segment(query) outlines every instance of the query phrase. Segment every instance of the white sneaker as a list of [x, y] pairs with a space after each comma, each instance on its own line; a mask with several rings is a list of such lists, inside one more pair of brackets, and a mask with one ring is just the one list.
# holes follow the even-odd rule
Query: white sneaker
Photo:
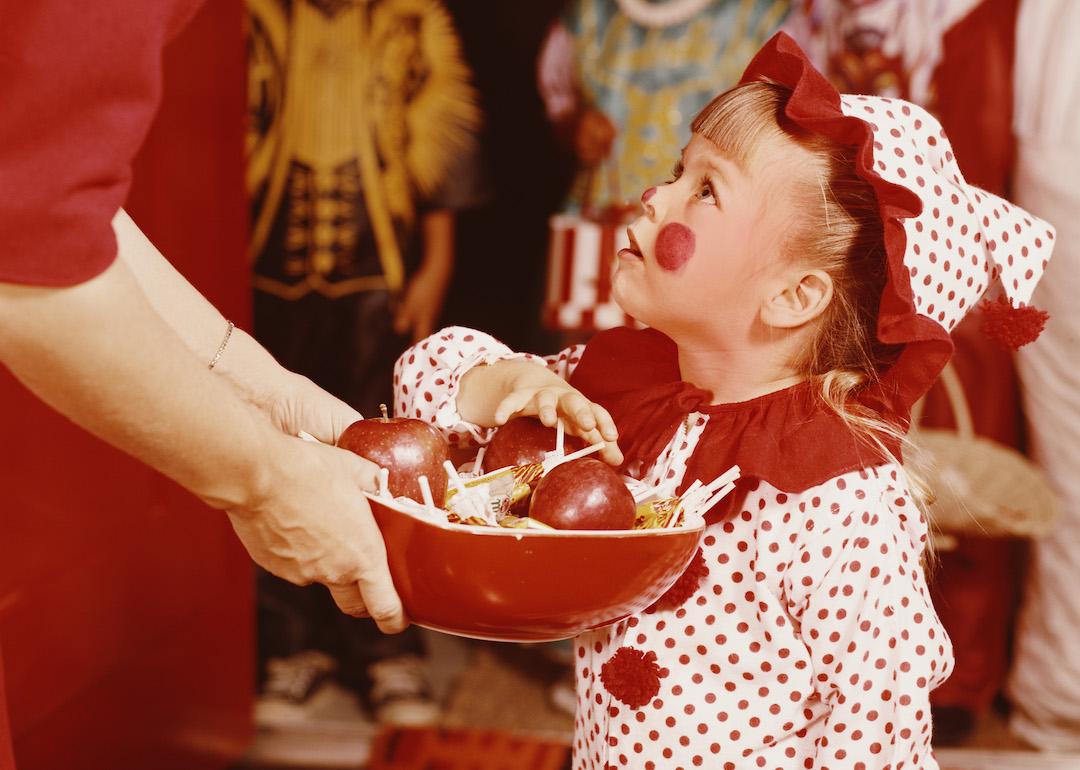
[[289, 657], [268, 661], [268, 680], [255, 705], [256, 737], [245, 758], [246, 764], [304, 768], [363, 768], [368, 759], [376, 727], [365, 715], [356, 695], [331, 679], [337, 663], [322, 652], [307, 651]]
[[385, 659], [372, 664], [368, 670], [371, 681], [369, 697], [370, 707], [378, 723], [401, 726], [417, 727], [435, 724], [441, 716], [441, 709], [431, 696], [424, 662], [416, 656], [408, 655]]

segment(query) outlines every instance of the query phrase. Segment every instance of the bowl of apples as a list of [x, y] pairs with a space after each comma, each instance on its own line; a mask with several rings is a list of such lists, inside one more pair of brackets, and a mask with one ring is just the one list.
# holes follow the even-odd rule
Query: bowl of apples
[[504, 425], [475, 459], [459, 470], [449, 460], [449, 447], [435, 428], [419, 420], [385, 417], [353, 423], [338, 442], [382, 467], [379, 492], [367, 495], [384, 539], [392, 578], [411, 621], [434, 630], [477, 639], [524, 642], [552, 641], [571, 637], [644, 610], [658, 600], [684, 572], [696, 553], [704, 528], [702, 513], [732, 489], [738, 468], [709, 485], [695, 484], [678, 498], [620, 475], [616, 470], [591, 456], [601, 445], [589, 447], [531, 418], [517, 418]]

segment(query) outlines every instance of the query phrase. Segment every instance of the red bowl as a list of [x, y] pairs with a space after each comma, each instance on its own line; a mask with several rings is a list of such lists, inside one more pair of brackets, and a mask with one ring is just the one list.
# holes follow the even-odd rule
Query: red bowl
[[371, 507], [385, 541], [392, 577], [410, 620], [426, 628], [476, 639], [527, 642], [552, 641], [571, 637], [590, 629], [607, 625], [647, 608], [666, 592], [688, 566], [700, 543], [704, 522], [668, 530], [570, 531], [519, 530], [437, 523], [419, 518], [387, 500], [369, 496]]

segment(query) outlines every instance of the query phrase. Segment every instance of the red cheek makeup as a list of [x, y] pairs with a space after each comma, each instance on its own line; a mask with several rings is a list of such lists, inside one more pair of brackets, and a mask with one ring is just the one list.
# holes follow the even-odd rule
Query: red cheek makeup
[[655, 250], [657, 262], [661, 268], [674, 272], [680, 270], [693, 256], [695, 245], [695, 236], [693, 231], [688, 227], [680, 223], [671, 223], [664, 226], [657, 235]]

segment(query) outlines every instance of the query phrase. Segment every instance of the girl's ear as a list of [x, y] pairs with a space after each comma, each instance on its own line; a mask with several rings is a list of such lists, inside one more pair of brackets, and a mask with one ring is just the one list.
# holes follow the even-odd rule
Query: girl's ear
[[811, 322], [825, 311], [833, 297], [833, 283], [830, 275], [820, 269], [788, 273], [786, 282], [780, 285], [766, 298], [761, 310], [761, 318], [766, 325], [776, 328], [794, 329]]

